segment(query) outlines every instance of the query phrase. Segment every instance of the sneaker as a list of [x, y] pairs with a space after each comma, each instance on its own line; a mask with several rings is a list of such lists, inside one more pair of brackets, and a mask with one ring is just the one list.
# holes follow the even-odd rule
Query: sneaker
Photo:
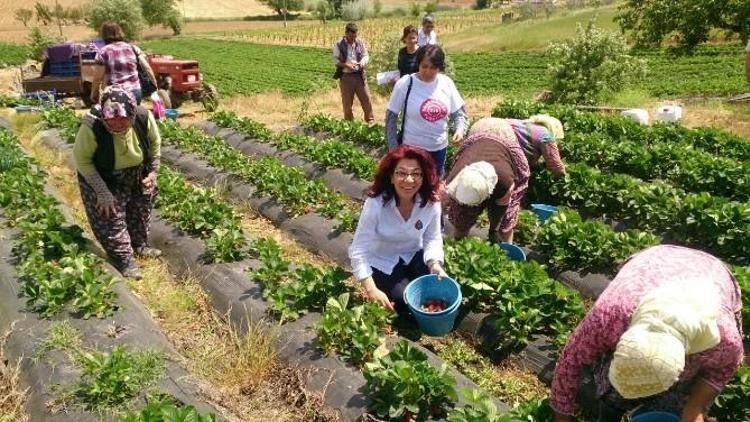
[[143, 276], [140, 270], [137, 266], [133, 265], [126, 267], [122, 272], [123, 277], [127, 278], [131, 278], [136, 280], [140, 280], [144, 277]]
[[162, 251], [160, 249], [149, 247], [144, 247], [135, 249], [135, 253], [137, 256], [144, 257], [154, 258], [158, 257], [162, 255]]

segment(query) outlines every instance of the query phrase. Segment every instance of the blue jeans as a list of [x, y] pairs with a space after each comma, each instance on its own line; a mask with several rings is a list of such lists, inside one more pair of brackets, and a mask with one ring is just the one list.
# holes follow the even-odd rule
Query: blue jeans
[[443, 178], [445, 170], [445, 166], [447, 151], [447, 147], [440, 150], [434, 151], [429, 152], [433, 159], [435, 163], [438, 177], [441, 179]]

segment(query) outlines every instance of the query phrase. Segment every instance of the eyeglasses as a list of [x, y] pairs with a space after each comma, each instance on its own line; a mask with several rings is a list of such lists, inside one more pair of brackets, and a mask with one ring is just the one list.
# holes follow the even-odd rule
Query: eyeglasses
[[411, 173], [399, 170], [398, 170], [394, 172], [394, 176], [399, 180], [405, 180], [410, 176], [411, 176], [413, 180], [420, 180], [424, 177], [421, 171], [411, 172]]

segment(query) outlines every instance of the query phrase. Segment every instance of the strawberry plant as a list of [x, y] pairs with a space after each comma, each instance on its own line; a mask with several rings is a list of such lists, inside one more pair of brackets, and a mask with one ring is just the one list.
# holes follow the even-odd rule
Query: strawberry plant
[[491, 397], [481, 390], [464, 389], [463, 393], [467, 403], [462, 407], [453, 409], [448, 415], [447, 420], [449, 422], [501, 422], [501, 415], [498, 413], [497, 408]]
[[215, 422], [216, 418], [214, 414], [202, 414], [192, 406], [183, 404], [172, 397], [167, 395], [149, 395], [146, 400], [146, 404], [139, 412], [130, 412], [121, 419], [121, 422]]
[[556, 268], [605, 272], [612, 272], [617, 266], [631, 255], [636, 252], [658, 243], [658, 238], [648, 233], [630, 230], [622, 232], [615, 232], [609, 227], [599, 222], [588, 220], [583, 220], [579, 214], [574, 211], [562, 208], [555, 213], [541, 226], [535, 247], [541, 252], [547, 255], [549, 264]]
[[6, 170], [0, 173], [0, 184], [4, 187], [0, 200], [6, 218], [20, 230], [14, 242], [13, 252], [17, 259], [18, 273], [23, 284], [21, 291], [26, 298], [27, 306], [45, 317], [51, 317], [69, 306], [84, 318], [95, 316], [102, 318], [110, 314], [115, 308], [115, 293], [110, 289], [116, 281], [103, 270], [101, 259], [84, 249], [85, 242], [79, 226], [65, 226], [65, 218], [57, 208], [57, 201], [45, 192], [45, 175], [32, 160], [26, 158], [19, 146], [17, 138], [3, 129], [0, 133], [0, 156], [13, 157]]
[[710, 415], [714, 417], [719, 421], [729, 421], [750, 420], [750, 403], [747, 399], [750, 395], [750, 366], [742, 366], [735, 375], [728, 385], [724, 388], [716, 399], [714, 404], [710, 410]]
[[168, 140], [186, 150], [196, 154], [205, 159], [213, 166], [239, 177], [256, 188], [256, 194], [267, 194], [273, 196], [291, 215], [299, 215], [314, 210], [329, 218], [339, 218], [338, 230], [353, 231], [356, 226], [358, 207], [338, 193], [331, 191], [322, 180], [310, 180], [300, 168], [287, 167], [276, 158], [266, 157], [257, 159], [248, 157], [226, 144], [221, 138], [205, 136], [201, 131], [194, 129], [183, 130], [175, 123], [165, 122], [162, 126], [162, 135]]
[[241, 118], [230, 112], [222, 111], [213, 115], [210, 119], [222, 126], [234, 129], [254, 139], [270, 143], [281, 150], [294, 151], [309, 161], [325, 168], [340, 168], [362, 179], [370, 180], [373, 176], [377, 165], [375, 159], [353, 146], [333, 140], [320, 141], [311, 137], [292, 134], [275, 135], [262, 124], [246, 118]]
[[740, 288], [741, 296], [744, 300], [742, 311], [742, 324], [744, 328], [744, 338], [750, 341], [750, 303], [747, 298], [750, 298], [750, 267], [744, 267], [734, 266], [732, 268], [732, 272]]
[[322, 311], [328, 299], [337, 296], [350, 290], [344, 282], [349, 276], [344, 270], [338, 267], [316, 267], [309, 264], [303, 264], [290, 273], [284, 281], [275, 286], [264, 290], [264, 297], [270, 300], [269, 311], [273, 314], [278, 315], [282, 322], [296, 319], [310, 311]]
[[176, 224], [178, 228], [190, 234], [199, 236], [205, 239], [207, 261], [217, 263], [238, 261], [245, 257], [246, 241], [241, 229], [239, 218], [230, 205], [223, 201], [220, 194], [215, 190], [208, 190], [188, 184], [182, 175], [165, 167], [160, 167], [158, 178], [160, 193], [157, 199], [156, 206], [160, 211], [161, 217]]
[[77, 351], [76, 363], [82, 368], [81, 379], [71, 388], [70, 396], [80, 401], [86, 410], [96, 410], [120, 407], [126, 405], [139, 395], [143, 389], [152, 385], [162, 377], [165, 371], [162, 353], [151, 351], [130, 351], [119, 345], [115, 345], [110, 352], [88, 351]]
[[386, 144], [383, 126], [375, 125], [369, 125], [364, 122], [340, 120], [324, 114], [316, 114], [306, 118], [301, 122], [302, 126], [317, 132], [326, 132], [344, 142], [365, 146], [369, 148], [382, 149], [386, 147]]
[[344, 293], [336, 297], [330, 297], [327, 301], [321, 320], [316, 324], [317, 340], [321, 348], [328, 353], [334, 352], [343, 358], [359, 366], [371, 360], [376, 349], [383, 343], [385, 330], [393, 316], [378, 303], [370, 302], [360, 305], [349, 307], [350, 293]]
[[428, 363], [426, 355], [405, 341], [400, 341], [391, 352], [371, 363], [367, 363], [363, 373], [366, 380], [365, 390], [371, 401], [369, 408], [376, 416], [387, 418], [396, 418], [406, 421], [421, 420], [444, 417], [448, 408], [452, 407], [457, 399], [455, 388], [455, 381], [450, 375], [445, 364], [439, 369], [434, 368]]
[[328, 299], [337, 296], [350, 290], [344, 282], [348, 278], [348, 274], [342, 269], [338, 267], [318, 267], [308, 264], [304, 264], [294, 270], [290, 271], [288, 262], [282, 258], [280, 248], [276, 242], [271, 239], [262, 238], [253, 242], [251, 249], [254, 255], [258, 257], [262, 264], [260, 268], [252, 273], [252, 278], [263, 286], [263, 297], [269, 301], [269, 312], [279, 317], [282, 322], [296, 319], [310, 311], [322, 311]]
[[549, 334], [556, 338], [564, 338], [575, 326], [583, 316], [583, 306], [580, 297], [550, 278], [542, 267], [537, 263], [528, 261], [517, 262], [509, 259], [504, 251], [479, 239], [468, 238], [458, 241], [447, 241], [445, 245], [446, 259], [446, 271], [459, 281], [462, 287], [462, 293], [474, 311], [491, 313], [495, 318], [497, 328], [508, 335], [502, 347], [514, 347], [525, 344], [533, 334]]
[[47, 128], [59, 128], [62, 139], [69, 143], [73, 143], [77, 134], [79, 125], [80, 119], [76, 114], [74, 110], [64, 107], [51, 107], [43, 110], [41, 114], [42, 120]]

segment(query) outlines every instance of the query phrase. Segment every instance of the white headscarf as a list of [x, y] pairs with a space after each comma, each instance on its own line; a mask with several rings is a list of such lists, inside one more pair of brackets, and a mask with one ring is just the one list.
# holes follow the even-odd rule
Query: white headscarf
[[465, 166], [446, 187], [447, 193], [463, 205], [477, 206], [486, 200], [492, 193], [498, 180], [494, 167], [489, 163], [485, 161], [480, 161]]
[[717, 322], [720, 310], [720, 301], [717, 289], [712, 285], [696, 280], [683, 280], [656, 289], [643, 297], [632, 317], [630, 327], [621, 337], [617, 345], [609, 370], [609, 380], [617, 391], [626, 399], [633, 399], [651, 396], [668, 390], [679, 378], [684, 368], [686, 355], [702, 352], [718, 345], [721, 339]]

